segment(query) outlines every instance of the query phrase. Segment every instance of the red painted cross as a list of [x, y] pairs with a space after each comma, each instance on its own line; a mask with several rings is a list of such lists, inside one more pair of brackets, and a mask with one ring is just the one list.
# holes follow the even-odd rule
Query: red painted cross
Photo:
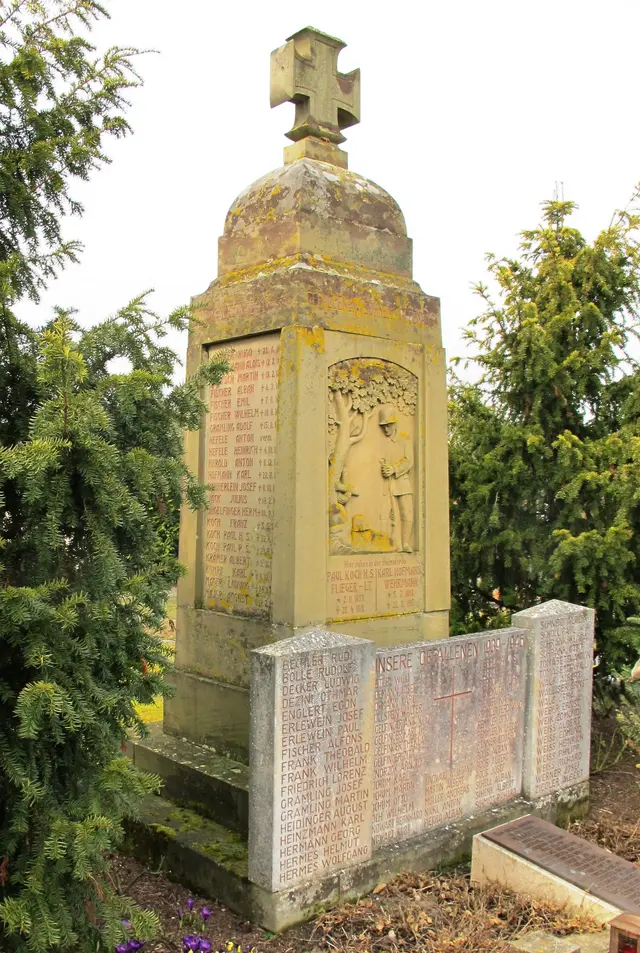
[[435, 698], [434, 701], [445, 700], [451, 700], [451, 711], [450, 734], [450, 769], [453, 765], [453, 745], [454, 723], [455, 723], [454, 716], [455, 700], [457, 698], [472, 694], [471, 689], [463, 692], [455, 692], [455, 668], [452, 674], [452, 691], [450, 695], [440, 696]]

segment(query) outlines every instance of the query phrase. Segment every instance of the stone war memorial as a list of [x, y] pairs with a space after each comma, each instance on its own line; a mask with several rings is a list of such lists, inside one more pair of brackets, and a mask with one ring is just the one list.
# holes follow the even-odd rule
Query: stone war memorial
[[231, 203], [218, 246], [218, 278], [195, 300], [200, 320], [189, 339], [187, 373], [223, 350], [233, 370], [209, 395], [204, 427], [186, 438], [186, 461], [211, 488], [207, 511], [181, 514], [180, 557], [188, 571], [179, 586], [173, 695], [165, 701], [164, 724], [131, 746], [134, 763], [164, 779], [163, 796], [151, 798], [133, 833], [138, 851], [147, 859], [163, 857], [170, 873], [273, 931], [312, 916], [318, 906], [365, 893], [400, 869], [424, 869], [469, 855], [474, 835], [529, 814], [554, 822], [585, 808], [588, 792], [594, 612], [559, 601], [536, 605], [513, 616], [509, 628], [449, 638], [449, 555], [445, 355], [442, 347], [439, 300], [423, 292], [412, 275], [412, 248], [401, 209], [386, 191], [347, 167], [343, 130], [360, 120], [360, 74], [337, 69], [342, 41], [306, 27], [271, 55], [271, 105], [296, 104], [283, 167], [262, 177]]

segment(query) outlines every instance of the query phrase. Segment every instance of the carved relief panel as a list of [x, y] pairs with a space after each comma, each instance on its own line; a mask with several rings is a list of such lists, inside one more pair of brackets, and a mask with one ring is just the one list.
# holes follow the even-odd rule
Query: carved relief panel
[[329, 367], [327, 440], [328, 458], [328, 480], [329, 614], [335, 620], [416, 611], [420, 609], [422, 572], [417, 529], [417, 420], [418, 378], [409, 371], [393, 362], [367, 357], [358, 357], [336, 363]]

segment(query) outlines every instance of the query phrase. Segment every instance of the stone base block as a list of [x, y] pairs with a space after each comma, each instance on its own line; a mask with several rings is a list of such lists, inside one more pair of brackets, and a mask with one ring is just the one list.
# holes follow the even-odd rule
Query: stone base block
[[580, 933], [572, 934], [571, 938], [579, 948], [581, 953], [609, 953], [610, 945], [610, 931], [607, 929], [599, 933]]
[[395, 646], [430, 640], [449, 638], [449, 610], [443, 610], [388, 617], [328, 623], [325, 627], [330, 630], [351, 636], [372, 641], [380, 648]]
[[560, 937], [541, 931], [535, 931], [517, 940], [508, 942], [508, 946], [516, 953], [582, 953], [581, 948], [572, 936]]
[[232, 830], [246, 835], [248, 830], [248, 797], [249, 771], [246, 765], [217, 754], [209, 749], [163, 733], [161, 725], [154, 725], [150, 730], [149, 736], [143, 740], [135, 739], [131, 741], [129, 755], [136, 767], [145, 772], [159, 776], [163, 783], [163, 794], [177, 804], [192, 809]]
[[175, 737], [185, 738], [196, 744], [205, 744], [214, 749], [216, 753], [227, 756], [248, 765], [249, 717], [249, 691], [216, 681], [177, 670], [167, 680], [175, 688], [175, 695], [165, 700], [164, 715], [164, 732]]
[[[380, 883], [403, 870], [426, 871], [443, 864], [453, 865], [469, 861], [474, 834], [527, 814], [535, 813], [553, 822], [557, 816], [557, 799], [549, 797], [535, 803], [518, 799], [473, 817], [435, 829], [416, 839], [378, 849], [369, 860], [302, 884], [290, 889], [272, 893], [248, 881], [248, 851], [246, 841], [212, 821], [186, 809], [180, 809], [162, 798], [149, 797], [140, 820], [129, 823], [129, 848], [141, 861], [157, 865], [164, 859], [164, 870], [168, 876], [207, 896], [214, 897], [249, 920], [275, 933], [312, 918], [324, 907], [363, 896]], [[584, 803], [585, 792], [582, 786], [574, 792], [574, 803], [580, 806]], [[565, 791], [565, 808], [569, 798]]]
[[[303, 629], [258, 618], [243, 618], [209, 610], [195, 609], [189, 606], [177, 605], [177, 629], [180, 634], [176, 647], [176, 665], [178, 670], [234, 687], [249, 689], [250, 682], [249, 675], [251, 651], [264, 645], [299, 635]], [[384, 647], [449, 637], [449, 610], [441, 610], [367, 619], [322, 623], [322, 627], [340, 633], [373, 641], [379, 647]]]
[[599, 923], [606, 924], [621, 911], [615, 907], [537, 865], [478, 834], [473, 841], [471, 880], [475, 884], [497, 883], [515, 892], [526, 894], [531, 899], [590, 915]]

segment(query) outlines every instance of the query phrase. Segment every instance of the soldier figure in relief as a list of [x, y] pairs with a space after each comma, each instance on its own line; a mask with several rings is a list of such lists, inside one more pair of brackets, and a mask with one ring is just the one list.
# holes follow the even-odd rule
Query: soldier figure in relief
[[414, 548], [413, 534], [414, 526], [413, 493], [411, 472], [414, 464], [412, 439], [408, 434], [399, 432], [397, 409], [392, 405], [382, 405], [379, 414], [379, 424], [390, 444], [389, 455], [381, 459], [381, 472], [388, 489], [392, 523], [395, 522], [395, 513], [394, 502], [397, 506], [400, 522], [400, 544], [398, 548], [404, 553], [412, 553]]

